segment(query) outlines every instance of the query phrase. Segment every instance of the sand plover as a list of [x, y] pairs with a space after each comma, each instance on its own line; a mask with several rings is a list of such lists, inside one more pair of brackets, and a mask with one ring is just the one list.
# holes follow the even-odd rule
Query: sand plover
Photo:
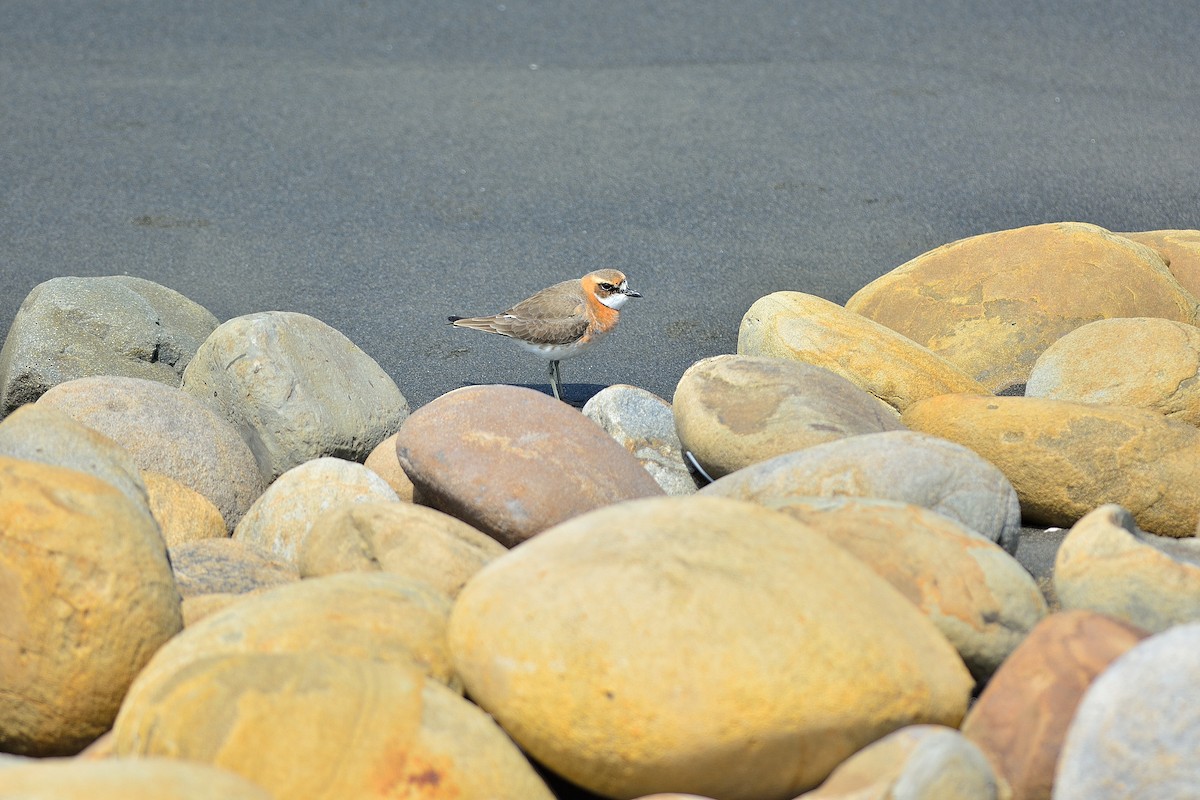
[[542, 290], [505, 311], [492, 316], [468, 318], [452, 316], [448, 320], [455, 326], [469, 328], [510, 337], [528, 351], [549, 360], [549, 377], [555, 398], [561, 400], [560, 360], [576, 356], [588, 349], [616, 327], [620, 309], [629, 298], [641, 298], [641, 294], [629, 288], [626, 276], [616, 269], [604, 269], [591, 272], [579, 279], [565, 281]]

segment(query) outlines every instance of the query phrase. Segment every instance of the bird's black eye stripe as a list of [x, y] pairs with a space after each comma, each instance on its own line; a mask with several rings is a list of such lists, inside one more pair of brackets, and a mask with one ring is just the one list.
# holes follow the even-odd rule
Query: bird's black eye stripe
[[602, 282], [598, 284], [600, 288], [606, 291], [616, 291], [616, 286], [610, 283]]

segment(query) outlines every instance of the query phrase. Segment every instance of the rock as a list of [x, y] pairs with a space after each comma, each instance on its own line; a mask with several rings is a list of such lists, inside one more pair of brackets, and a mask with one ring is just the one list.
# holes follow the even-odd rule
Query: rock
[[200, 595], [220, 593], [242, 594], [266, 587], [273, 587], [299, 580], [299, 574], [291, 563], [270, 558], [260, 550], [243, 542], [224, 538], [206, 538], [171, 546], [169, 550], [171, 563], [179, 592], [184, 599]]
[[0, 751], [39, 756], [74, 754], [109, 728], [128, 685], [157, 648], [181, 628], [179, 601], [161, 537], [151, 517], [111, 484], [82, 472], [0, 456], [0, 605], [5, 611], [0, 617]]
[[512, 546], [557, 523], [590, 510], [621, 501], [663, 494], [662, 489], [629, 452], [576, 410], [537, 391], [511, 386], [471, 386], [445, 394], [415, 412], [402, 426], [397, 443], [398, 458], [423, 503], [451, 515], [488, 534], [505, 546]]
[[99, 376], [63, 382], [44, 393], [37, 403], [62, 410], [82, 424], [104, 434], [129, 451], [140, 469], [162, 473], [207, 497], [214, 504], [231, 530], [265, 487], [252, 454], [235, 430], [209, 408], [179, 389], [160, 383], [134, 378]]
[[1194, 534], [1200, 509], [1200, 429], [1141, 409], [1104, 407], [1035, 398], [947, 395], [915, 403], [903, 414], [903, 421], [911, 428], [965, 445], [1003, 471], [1017, 492], [1024, 517], [1030, 524], [1067, 527], [1100, 504], [1117, 503], [1130, 510], [1141, 527], [1161, 535], [1190, 536]]
[[233, 538], [259, 548], [274, 557], [295, 563], [298, 545], [307, 535], [316, 517], [322, 512], [339, 505], [377, 501], [398, 501], [397, 496], [382, 478], [360, 464], [327, 457], [310, 461], [293, 468], [274, 481], [255, 503], [234, 531]]
[[1194, 296], [1200, 297], [1200, 230], [1156, 230], [1152, 231], [1121, 233], [1119, 235], [1140, 244], [1150, 247], [1167, 263], [1169, 270], [1179, 283]]
[[[1105, 505], [1084, 516], [1071, 530], [1060, 547], [1055, 560], [1054, 583], [1056, 592], [1064, 608], [1090, 609], [1130, 623], [1151, 632], [1160, 632], [1172, 626], [1200, 620], [1200, 543], [1193, 538], [1177, 540], [1149, 536], [1140, 530], [1128, 512], [1117, 505]], [[1163, 542], [1157, 547], [1153, 540]]]
[[843, 497], [828, 499], [791, 499], [768, 505], [772, 508], [787, 513], [854, 555], [891, 584], [931, 620], [956, 649], [977, 682], [982, 685], [1047, 612], [1046, 602], [1033, 578], [1012, 556], [983, 536], [942, 515], [917, 506], [873, 499]]
[[1121, 317], [1160, 317], [1188, 323], [1196, 322], [1196, 299], [1177, 282], [1155, 251], [1093, 225], [1065, 221], [985, 234], [950, 243], [913, 259], [860, 289], [846, 304], [846, 308], [893, 329], [949, 360], [994, 392], [1025, 382], [1036, 359], [1047, 346], [1080, 325], [1099, 319]]
[[407, 402], [391, 378], [372, 359], [338, 331], [310, 316], [292, 312], [265, 312], [238, 317], [222, 324], [203, 342], [183, 376], [182, 388], [213, 406], [238, 429], [248, 443], [268, 481], [302, 463], [325, 455], [360, 462], [384, 439], [397, 430], [410, 411]]
[[231, 770], [264, 787], [276, 797], [381, 798], [405, 796], [474, 797], [501, 800], [554, 800], [551, 794], [514, 745], [485, 713], [415, 668], [314, 653], [269, 654], [256, 653], [209, 657], [173, 674], [151, 674], [139, 679], [141, 691], [123, 707], [115, 727], [116, 751], [125, 756], [166, 754]]
[[1013, 800], [1050, 800], [1055, 770], [1063, 740], [1083, 693], [1099, 673], [1148, 634], [1143, 631], [1096, 613], [1081, 611], [1053, 613], [1037, 625], [992, 678], [964, 720], [962, 733], [980, 748], [1011, 787]]
[[397, 502], [370, 502], [335, 507], [319, 515], [298, 549], [298, 567], [303, 578], [345, 572], [367, 572], [380, 571], [424, 582], [452, 598], [456, 596], [469, 577], [485, 565], [506, 552], [504, 547], [487, 535], [448, 515], [430, 508]]
[[272, 800], [271, 795], [256, 784], [226, 770], [171, 758], [122, 758], [105, 760], [47, 759], [3, 770], [0, 774], [0, 793], [6, 798], [25, 800], [203, 800]]
[[185, 628], [193, 626], [201, 620], [227, 608], [236, 603], [269, 591], [271, 587], [265, 587], [242, 593], [214, 593], [194, 595], [183, 598], [181, 607]]
[[1036, 361], [1025, 390], [1026, 396], [1093, 404], [1145, 408], [1182, 422], [1200, 426], [1200, 383], [1196, 380], [1200, 367], [1200, 330], [1192, 325], [1158, 318], [1123, 318], [1097, 321], [1081, 326], [1050, 345]]
[[81, 471], [103, 480], [118, 489], [134, 504], [151, 514], [147, 488], [140, 470], [129, 452], [108, 437], [78, 422], [66, 413], [50, 406], [28, 404], [16, 410], [0, 423], [0, 455]]
[[745, 355], [792, 359], [828, 369], [901, 411], [917, 400], [948, 393], [989, 393], [987, 388], [947, 360], [891, 329], [822, 298], [798, 292], [775, 292], [756, 301], [744, 315], [739, 330], [737, 353]]
[[1021, 529], [1020, 506], [1012, 486], [1000, 471], [968, 449], [936, 437], [906, 431], [857, 436], [820, 445], [763, 462], [722, 478], [700, 490], [700, 494], [770, 504], [791, 498], [818, 497], [872, 497], [925, 507], [948, 517], [1000, 544], [1009, 553], [1015, 552]]
[[[385, 573], [350, 573], [290, 583], [242, 600], [193, 623], [159, 649], [143, 670], [138, 686], [154, 683], [154, 676], [176, 674], [207, 657], [239, 653], [321, 653], [380, 662], [415, 666], [434, 679], [460, 690], [461, 684], [452, 669], [446, 643], [446, 626], [451, 604], [449, 599], [425, 584]], [[131, 688], [128, 702], [139, 703], [138, 687]]]
[[450, 617], [449, 640], [454, 663], [469, 693], [533, 758], [581, 787], [606, 796], [627, 798], [666, 790], [724, 798], [790, 797], [821, 782], [835, 766], [864, 745], [904, 725], [923, 721], [956, 726], [965, 710], [972, 680], [952, 647], [923, 615], [862, 563], [788, 516], [750, 504], [698, 495], [686, 498], [654, 498], [620, 504], [577, 517], [535, 537], [483, 568], [461, 592]]
[[386, 438], [374, 448], [363, 463], [368, 468], [384, 479], [387, 484], [395, 491], [399, 499], [406, 502], [414, 502], [414, 488], [412, 482], [399, 464], [396, 449], [397, 432]]
[[177, 481], [155, 472], [144, 472], [143, 477], [149, 497], [150, 510], [158, 524], [164, 540], [168, 547], [199, 539], [225, 537], [228, 531], [220, 512], [206, 497]]
[[666, 494], [678, 496], [692, 494], [697, 490], [696, 481], [684, 460], [681, 444], [677, 435], [671, 405], [657, 396], [643, 389], [626, 385], [613, 385], [601, 390], [584, 405], [582, 413], [602, 428], [635, 457], [650, 474]]
[[840, 765], [819, 789], [804, 794], [796, 800], [894, 800], [898, 798], [919, 798], [923, 800], [1008, 800], [1007, 788], [996, 776], [987, 760], [978, 748], [954, 729], [933, 725], [914, 725], [894, 732], [865, 748]]
[[1066, 736], [1059, 762], [1054, 792], [1055, 800], [1092, 800], [1103, 797], [1158, 799], [1192, 797], [1200, 783], [1200, 761], [1196, 757], [1196, 744], [1200, 739], [1200, 706], [1184, 699], [1193, 696], [1200, 680], [1200, 624], [1194, 623], [1177, 627], [1143, 641], [1108, 667], [1085, 693]]
[[58, 277], [39, 284], [27, 296], [16, 313], [0, 354], [0, 418], [23, 404], [33, 402], [50, 387], [75, 378], [99, 375], [118, 375], [158, 381], [178, 387], [183, 371], [200, 344], [219, 323], [209, 311], [174, 291], [144, 279], [127, 276], [100, 277]]
[[697, 361], [684, 373], [676, 389], [673, 406], [677, 430], [684, 449], [692, 453], [711, 477], [719, 478], [744, 467], [808, 447], [851, 436], [901, 429], [894, 410], [839, 376], [823, 368], [783, 359], [725, 355]]

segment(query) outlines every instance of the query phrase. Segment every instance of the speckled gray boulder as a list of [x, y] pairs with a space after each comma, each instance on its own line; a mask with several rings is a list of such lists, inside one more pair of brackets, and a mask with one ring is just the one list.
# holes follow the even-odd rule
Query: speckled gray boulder
[[177, 292], [147, 280], [129, 276], [58, 277], [37, 285], [29, 294], [17, 311], [0, 354], [0, 416], [6, 415], [21, 405], [35, 400], [50, 387], [75, 378], [97, 375], [119, 375], [142, 378], [178, 386], [185, 367], [201, 343], [218, 325], [217, 317]]
[[926, 507], [957, 521], [1002, 546], [1009, 554], [1015, 553], [1021, 529], [1021, 509], [1013, 486], [997, 468], [965, 447], [937, 437], [909, 431], [892, 431], [844, 438], [761, 462], [733, 473], [701, 489], [699, 493], [769, 504], [800, 497], [872, 497]]
[[376, 446], [400, 427], [410, 408], [397, 386], [376, 362], [340, 332], [313, 317], [298, 313], [271, 311], [237, 317], [222, 324], [203, 342], [184, 374], [181, 388], [213, 406], [236, 427], [250, 446], [267, 481], [304, 462], [324, 455], [361, 462]]
[[613, 385], [602, 390], [591, 398], [582, 409], [582, 413], [600, 426], [635, 456], [668, 495], [686, 495], [696, 492], [697, 484], [684, 460], [671, 405], [651, 392], [630, 385]]
[[1200, 623], [1179, 626], [1147, 639], [1113, 662], [1091, 685], [1082, 700], [1069, 729], [1059, 761], [1053, 797], [1057, 800], [1096, 800], [1100, 798], [1137, 798], [1141, 800], [1173, 800], [1195, 796], [1200, 782], [1200, 760], [1197, 756], [1197, 744], [1200, 740], [1200, 705], [1194, 701], [1200, 680]]

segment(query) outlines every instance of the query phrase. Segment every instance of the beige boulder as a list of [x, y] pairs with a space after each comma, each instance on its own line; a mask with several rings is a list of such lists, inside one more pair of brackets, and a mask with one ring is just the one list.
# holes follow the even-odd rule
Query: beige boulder
[[686, 370], [676, 388], [672, 406], [679, 438], [685, 451], [691, 452], [710, 476], [717, 479], [744, 467], [811, 446], [856, 435], [902, 429], [893, 410], [846, 379], [826, 369], [787, 359], [732, 355], [721, 355], [700, 360]]
[[153, 519], [110, 484], [85, 473], [43, 464], [0, 457], [0, 646], [0, 751], [38, 756], [75, 754], [109, 728], [130, 682], [158, 647], [182, 628], [179, 600], [162, 540]]
[[264, 588], [269, 588], [298, 580], [300, 575], [292, 563], [271, 557], [252, 545], [223, 537], [200, 539], [171, 546], [169, 550], [171, 564], [178, 590], [183, 598], [219, 593], [242, 594]]
[[117, 758], [102, 760], [64, 759], [46, 759], [0, 770], [0, 796], [12, 800], [217, 800], [272, 800], [271, 794], [256, 784], [229, 771], [208, 765], [175, 759], [176, 758]]
[[219, 511], [204, 495], [173, 479], [156, 472], [143, 472], [142, 476], [146, 486], [151, 512], [158, 524], [164, 540], [169, 547], [201, 539], [225, 537], [229, 532]]
[[453, 659], [470, 695], [535, 759], [582, 787], [607, 796], [628, 798], [667, 790], [723, 798], [789, 797], [821, 782], [835, 766], [864, 745], [908, 723], [958, 724], [973, 682], [950, 643], [908, 601], [861, 562], [796, 520], [753, 504], [694, 496], [632, 501], [582, 515], [523, 543], [479, 572], [458, 597], [448, 630]]
[[894, 330], [825, 299], [799, 292], [781, 291], [762, 297], [753, 304], [743, 317], [739, 329], [737, 352], [744, 355], [773, 357], [801, 361], [830, 370], [901, 411], [917, 400], [942, 394], [962, 392], [988, 394], [987, 388], [952, 363]]
[[378, 444], [366, 458], [363, 464], [382, 478], [396, 493], [399, 499], [406, 502], [414, 502], [414, 488], [412, 482], [404, 471], [399, 462], [396, 449], [397, 432], [388, 437]]
[[1200, 429], [1141, 409], [1097, 406], [1036, 398], [947, 395], [918, 402], [905, 412], [902, 419], [911, 429], [958, 442], [997, 466], [1007, 477], [1017, 492], [1025, 519], [1031, 523], [1067, 527], [1098, 506], [1113, 502], [1130, 510], [1141, 527], [1154, 533], [1178, 537], [1194, 535], [1200, 511]]
[[448, 515], [427, 507], [395, 502], [370, 502], [336, 507], [318, 516], [299, 547], [298, 568], [304, 578], [351, 571], [381, 571], [425, 582], [450, 597], [456, 596], [469, 577], [489, 562], [506, 552], [506, 548], [487, 535]]
[[524, 756], [485, 713], [414, 667], [311, 653], [245, 653], [204, 658], [176, 672], [152, 672], [139, 677], [138, 690], [123, 706], [114, 728], [115, 750], [121, 756], [165, 755], [226, 768], [264, 787], [276, 797], [328, 800], [416, 797], [494, 798], [498, 800], [554, 800]]
[[1185, 230], [1161, 230], [1120, 233], [1121, 236], [1151, 248], [1163, 259], [1174, 276], [1184, 288], [1195, 296], [1200, 297], [1200, 230], [1187, 229]]
[[994, 392], [1025, 382], [1040, 352], [1062, 336], [1086, 322], [1113, 317], [1160, 317], [1187, 323], [1196, 322], [1196, 299], [1181, 286], [1155, 251], [1093, 225], [1062, 221], [970, 237], [927, 252], [871, 282], [848, 300], [846, 308], [894, 329], [950, 361]]

